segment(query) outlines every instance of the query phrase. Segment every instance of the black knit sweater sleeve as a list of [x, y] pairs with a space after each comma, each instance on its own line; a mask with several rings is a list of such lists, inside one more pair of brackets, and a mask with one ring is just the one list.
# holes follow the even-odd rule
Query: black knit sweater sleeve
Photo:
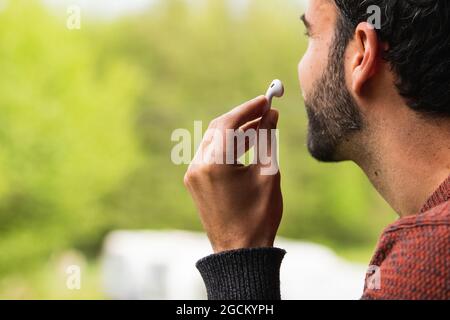
[[198, 261], [196, 265], [204, 281], [206, 287], [209, 300], [280, 300], [280, 267], [286, 251], [276, 248], [254, 248], [250, 249], [242, 249], [213, 254]]

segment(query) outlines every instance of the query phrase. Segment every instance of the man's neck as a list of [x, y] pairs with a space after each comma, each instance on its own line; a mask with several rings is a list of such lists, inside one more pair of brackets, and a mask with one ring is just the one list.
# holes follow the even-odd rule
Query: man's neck
[[404, 116], [399, 119], [380, 120], [375, 127], [370, 129], [368, 143], [364, 145], [365, 150], [364, 155], [355, 161], [365, 172], [377, 190], [401, 217], [417, 214], [431, 195], [450, 174], [450, 120], [423, 119], [409, 113], [409, 118]]

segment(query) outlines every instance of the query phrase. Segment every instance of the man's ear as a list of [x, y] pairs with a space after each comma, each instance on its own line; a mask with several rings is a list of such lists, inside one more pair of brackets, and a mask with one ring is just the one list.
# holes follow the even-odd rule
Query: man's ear
[[366, 22], [361, 22], [357, 27], [355, 31], [353, 51], [350, 57], [352, 77], [352, 90], [357, 94], [361, 94], [363, 87], [372, 76], [376, 73], [379, 60], [379, 44], [376, 31], [372, 25]]

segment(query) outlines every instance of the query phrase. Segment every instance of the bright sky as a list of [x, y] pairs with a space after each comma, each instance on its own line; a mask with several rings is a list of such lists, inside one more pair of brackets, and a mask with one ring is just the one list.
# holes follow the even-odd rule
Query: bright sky
[[[159, 0], [42, 0], [42, 1], [55, 9], [59, 12], [65, 12], [67, 8], [72, 5], [78, 5], [84, 13], [97, 17], [110, 18], [136, 13], [146, 9]], [[231, 9], [239, 12], [245, 9], [250, 0], [228, 0], [230, 4]], [[202, 5], [206, 0], [185, 0], [193, 6]]]
[[[98, 17], [107, 18], [114, 18], [125, 15], [134, 14], [146, 9], [156, 2], [165, 0], [41, 0], [56, 10], [61, 14], [66, 14], [67, 8], [72, 5], [78, 5], [81, 9], [83, 13], [98, 18]], [[268, 0], [228, 0], [230, 5], [230, 10], [231, 10], [237, 13], [242, 13], [251, 1], [270, 1]], [[207, 0], [185, 0], [195, 8], [195, 6], [200, 6]], [[288, 1], [296, 3], [304, 3], [308, 0], [270, 0], [273, 1]], [[14, 1], [12, 0], [0, 0], [0, 5], [2, 1]]]
[[80, 7], [83, 13], [99, 17], [112, 18], [123, 15], [130, 14], [141, 11], [145, 9], [156, 1], [154, 0], [41, 0], [46, 4], [55, 8], [59, 12], [61, 9], [64, 13], [70, 5], [76, 5]]

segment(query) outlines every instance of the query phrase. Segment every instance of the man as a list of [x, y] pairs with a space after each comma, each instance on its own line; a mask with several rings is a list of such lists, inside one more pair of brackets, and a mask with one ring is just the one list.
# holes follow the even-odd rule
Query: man
[[[298, 67], [299, 77], [309, 118], [308, 148], [313, 157], [323, 162], [352, 161], [362, 168], [374, 186], [399, 215], [400, 219], [386, 229], [382, 235], [371, 263], [380, 277], [379, 286], [365, 286], [362, 299], [450, 299], [450, 20], [450, 3], [446, 0], [310, 0], [306, 13], [302, 17], [307, 29], [309, 47]], [[267, 176], [259, 174], [260, 162], [250, 166], [213, 164], [207, 160], [190, 165], [184, 181], [192, 195], [215, 253], [199, 261], [197, 267], [203, 276], [209, 299], [280, 299], [279, 270], [285, 251], [272, 246], [282, 217], [282, 199], [279, 174]], [[259, 97], [214, 120], [209, 127], [221, 131], [228, 129], [275, 129], [279, 113], [275, 110], [268, 110], [265, 97]], [[382, 18], [380, 29], [368, 22], [372, 13], [368, 8], [377, 5]], [[214, 148], [215, 140], [206, 134], [199, 151]]]

